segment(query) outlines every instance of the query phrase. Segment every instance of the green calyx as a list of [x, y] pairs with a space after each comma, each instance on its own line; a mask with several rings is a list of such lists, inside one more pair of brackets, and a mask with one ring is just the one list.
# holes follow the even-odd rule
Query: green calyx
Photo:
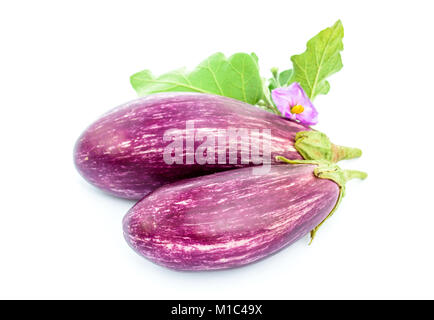
[[295, 143], [294, 145], [296, 149], [305, 160], [326, 160], [335, 163], [341, 160], [351, 159], [360, 157], [362, 154], [362, 150], [356, 148], [334, 145], [324, 133], [317, 131], [301, 131], [296, 134], [295, 139]]
[[339, 194], [338, 199], [334, 207], [327, 217], [317, 226], [311, 231], [311, 239], [310, 243], [312, 243], [317, 231], [322, 224], [330, 217], [331, 217], [338, 207], [341, 201], [345, 194], [345, 188], [346, 182], [352, 179], [358, 178], [363, 180], [367, 177], [367, 173], [355, 170], [344, 170], [335, 164], [330, 161], [326, 160], [290, 160], [286, 158], [281, 156], [277, 156], [275, 160], [291, 164], [310, 164], [317, 165], [313, 172], [316, 177], [323, 179], [327, 179], [335, 182], [339, 186], [340, 190]]

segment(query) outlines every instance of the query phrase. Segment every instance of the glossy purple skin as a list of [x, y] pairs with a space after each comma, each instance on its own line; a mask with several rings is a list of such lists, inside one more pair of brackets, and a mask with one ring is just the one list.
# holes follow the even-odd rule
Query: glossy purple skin
[[[195, 120], [196, 134], [208, 130], [226, 129], [230, 127], [253, 129], [271, 129], [272, 140], [271, 147], [273, 162], [276, 155], [281, 155], [291, 159], [303, 159], [293, 147], [296, 132], [310, 130], [309, 128], [231, 98], [213, 95], [193, 93], [163, 93], [142, 98], [123, 105], [104, 115], [87, 129], [77, 141], [74, 153], [74, 161], [79, 172], [90, 183], [116, 196], [132, 199], [140, 199], [145, 195], [164, 184], [184, 179], [230, 169], [248, 166], [250, 164], [241, 164], [239, 151], [237, 164], [197, 164], [187, 165], [185, 159], [186, 149], [184, 148], [184, 164], [167, 165], [163, 158], [163, 150], [170, 142], [163, 142], [163, 133], [170, 128], [185, 129], [187, 120]], [[202, 143], [198, 141], [195, 148]]]
[[124, 235], [130, 246], [141, 255], [160, 265], [177, 270], [214, 270], [238, 267], [257, 261], [274, 253], [304, 236], [327, 217], [337, 202], [339, 191], [338, 185], [332, 181], [318, 178], [313, 175], [314, 165], [274, 165], [267, 175], [252, 175], [252, 168], [244, 168], [186, 180], [161, 187], [140, 201], [128, 212], [123, 221]]

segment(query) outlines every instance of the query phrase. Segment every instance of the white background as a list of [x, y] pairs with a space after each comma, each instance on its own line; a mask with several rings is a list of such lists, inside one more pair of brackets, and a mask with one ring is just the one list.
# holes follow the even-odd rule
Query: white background
[[[248, 299], [351, 298], [434, 298], [433, 175], [433, 51], [434, 11], [430, 1], [219, 1], [3, 1], [0, 5], [0, 169], [0, 298], [59, 298], [208, 299], [231, 298]], [[262, 72], [267, 77], [271, 66], [290, 67], [290, 55], [304, 52], [306, 40], [341, 18], [345, 28], [343, 70], [330, 78], [331, 92], [314, 100], [320, 115], [319, 129], [327, 133], [335, 143], [357, 146], [364, 150], [363, 158], [342, 165], [369, 172], [368, 180], [348, 183], [346, 197], [336, 214], [321, 228], [313, 245], [308, 246], [308, 236], [268, 259], [250, 266], [230, 271], [201, 273], [174, 272], [155, 265], [135, 254], [127, 245], [122, 236], [121, 219], [134, 202], [108, 196], [86, 183], [75, 170], [72, 160], [74, 142], [84, 129], [106, 111], [137, 96], [129, 84], [129, 75], [148, 67], [157, 74], [184, 66], [192, 67], [210, 54], [220, 50], [228, 55], [237, 52], [257, 52]]]

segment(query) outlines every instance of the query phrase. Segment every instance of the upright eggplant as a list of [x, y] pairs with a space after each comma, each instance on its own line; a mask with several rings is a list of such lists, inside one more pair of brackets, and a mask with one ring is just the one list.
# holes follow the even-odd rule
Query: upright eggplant
[[[302, 159], [307, 154], [315, 154], [318, 148], [305, 147], [306, 153], [295, 147], [296, 133], [310, 132], [310, 128], [267, 112], [248, 104], [230, 98], [214, 95], [195, 93], [162, 93], [145, 97], [123, 105], [104, 115], [87, 129], [78, 140], [75, 147], [74, 158], [77, 169], [84, 178], [92, 184], [116, 196], [132, 199], [139, 199], [158, 187], [181, 179], [194, 177], [225, 170], [255, 165], [252, 160], [242, 161], [242, 150], [236, 152], [235, 161], [230, 161], [229, 156], [230, 139], [224, 140], [223, 145], [215, 154], [214, 161], [189, 163], [187, 159], [193, 157], [195, 151], [202, 142], [198, 140], [193, 142], [193, 148], [183, 148], [180, 161], [168, 164], [164, 159], [165, 147], [169, 144], [164, 135], [173, 129], [186, 140], [188, 133], [199, 137], [212, 131], [218, 137], [220, 130], [229, 128], [253, 130], [270, 130], [270, 159], [273, 164], [275, 156], [280, 155], [290, 159]], [[250, 135], [250, 145], [263, 143], [263, 137]], [[329, 143], [328, 150], [342, 159], [342, 149], [331, 148]], [[187, 121], [194, 121], [194, 129], [186, 127]], [[219, 159], [222, 151], [227, 162], [223, 164]], [[354, 154], [348, 157], [361, 156]], [[264, 157], [264, 163], [268, 160]]]
[[125, 216], [123, 223], [125, 237], [130, 246], [141, 255], [160, 265], [179, 270], [213, 270], [237, 267], [251, 263], [268, 256], [290, 244], [312, 231], [312, 237], [317, 227], [334, 211], [343, 195], [345, 182], [353, 177], [364, 178], [365, 174], [355, 171], [343, 171], [334, 165], [311, 161], [312, 164], [287, 164], [273, 165], [268, 173], [263, 175], [252, 174], [252, 168], [243, 168], [185, 180], [159, 188], [136, 204]]

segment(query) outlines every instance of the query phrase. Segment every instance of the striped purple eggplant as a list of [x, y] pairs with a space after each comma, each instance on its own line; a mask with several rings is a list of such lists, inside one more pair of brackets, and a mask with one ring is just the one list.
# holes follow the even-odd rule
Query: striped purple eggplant
[[340, 198], [340, 187], [334, 181], [319, 178], [313, 174], [316, 166], [307, 164], [297, 165], [272, 165], [270, 172], [263, 175], [252, 174], [252, 168], [243, 168], [186, 180], [164, 186], [145, 197], [132, 208], [124, 218], [123, 225], [125, 238], [131, 247], [141, 255], [160, 265], [179, 270], [212, 270], [239, 267], [256, 261], [268, 256], [303, 237], [321, 223], [332, 211]]
[[[81, 175], [90, 183], [116, 196], [132, 199], [139, 199], [158, 187], [181, 179], [194, 177], [229, 169], [251, 166], [253, 162], [241, 163], [239, 152], [237, 162], [233, 164], [210, 163], [202, 164], [187, 164], [185, 160], [180, 164], [167, 164], [163, 159], [163, 150], [168, 143], [163, 140], [164, 133], [171, 129], [185, 129], [187, 121], [194, 120], [196, 135], [219, 129], [236, 128], [257, 129], [271, 129], [271, 159], [280, 154], [290, 159], [303, 159], [294, 147], [294, 138], [297, 132], [310, 130], [310, 128], [239, 101], [226, 97], [195, 93], [161, 93], [139, 99], [123, 105], [104, 115], [87, 129], [77, 141], [74, 153], [75, 164]], [[183, 152], [183, 160], [189, 156], [187, 148]], [[195, 141], [194, 151], [201, 142]]]

